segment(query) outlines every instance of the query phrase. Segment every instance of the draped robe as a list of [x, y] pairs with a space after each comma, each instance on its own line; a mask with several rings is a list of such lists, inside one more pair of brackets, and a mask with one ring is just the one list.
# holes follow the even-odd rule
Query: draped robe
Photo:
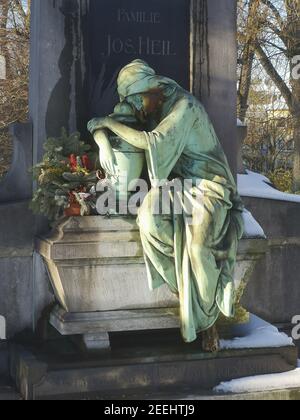
[[[234, 316], [234, 303], [235, 293], [233, 276], [239, 240], [243, 235], [242, 205], [229, 165], [211, 122], [202, 104], [189, 93], [178, 87], [169, 99], [169, 106], [164, 111], [158, 126], [145, 134], [148, 146], [146, 157], [152, 188], [146, 197], [139, 212], [138, 220], [145, 257], [150, 289], [153, 290], [167, 283], [173, 293], [179, 297], [180, 307], [181, 332], [185, 342], [192, 342], [197, 338], [197, 334], [213, 326], [221, 313], [228, 317]], [[162, 182], [174, 184], [174, 180], [193, 180], [181, 190], [175, 188], [170, 190], [171, 210], [168, 214], [153, 214], [153, 206], [162, 201]], [[180, 201], [183, 212], [175, 211], [175, 205]]]

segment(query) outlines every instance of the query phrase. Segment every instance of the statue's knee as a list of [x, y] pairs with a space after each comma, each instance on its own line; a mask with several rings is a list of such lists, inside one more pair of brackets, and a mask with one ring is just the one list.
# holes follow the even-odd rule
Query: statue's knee
[[211, 250], [207, 247], [207, 243], [204, 241], [198, 241], [191, 244], [190, 251], [192, 256], [197, 259], [206, 260], [209, 256], [211, 252]]
[[147, 207], [142, 206], [139, 211], [138, 218], [138, 224], [140, 229], [144, 234], [148, 234], [152, 232], [153, 228], [153, 223], [154, 223], [152, 214], [147, 211]]
[[160, 227], [159, 229], [159, 224], [155, 217], [155, 216], [150, 215], [146, 215], [142, 220], [140, 226], [141, 231], [145, 233], [147, 235], [151, 235], [152, 237], [156, 237], [159, 235]]

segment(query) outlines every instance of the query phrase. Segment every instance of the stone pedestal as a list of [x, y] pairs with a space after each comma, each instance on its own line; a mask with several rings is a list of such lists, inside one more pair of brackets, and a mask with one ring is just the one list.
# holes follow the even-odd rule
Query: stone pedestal
[[0, 339], [0, 386], [7, 380], [9, 376], [8, 367], [8, 362], [9, 356], [8, 345], [6, 341]]
[[[38, 240], [37, 249], [45, 260], [56, 297], [59, 304], [52, 313], [50, 323], [63, 335], [82, 335], [87, 349], [109, 349], [108, 333], [115, 332], [179, 328], [179, 302], [177, 297], [171, 293], [167, 285], [152, 292], [148, 288], [146, 271], [138, 227], [134, 218], [107, 217], [95, 216], [96, 217], [70, 218], [63, 221], [50, 236]], [[235, 276], [235, 281], [239, 299], [257, 262], [266, 251], [266, 241], [264, 237], [248, 238], [241, 240]]]
[[197, 341], [190, 345], [183, 344], [180, 335], [164, 331], [163, 333], [147, 334], [132, 334], [130, 338], [113, 337], [112, 351], [97, 357], [93, 355], [84, 358], [78, 353], [62, 351], [69, 339], [61, 338], [56, 344], [46, 342], [36, 350], [33, 346], [30, 350], [16, 346], [13, 349], [11, 356], [12, 375], [23, 398], [28, 400], [49, 399], [98, 399], [108, 400], [119, 399], [142, 400], [153, 399], [173, 399], [177, 395], [205, 395], [222, 382], [249, 376], [288, 372], [295, 369], [297, 364], [297, 348], [288, 344], [281, 347], [274, 347], [250, 349], [224, 350], [216, 354], [205, 354], [200, 351], [202, 345]]

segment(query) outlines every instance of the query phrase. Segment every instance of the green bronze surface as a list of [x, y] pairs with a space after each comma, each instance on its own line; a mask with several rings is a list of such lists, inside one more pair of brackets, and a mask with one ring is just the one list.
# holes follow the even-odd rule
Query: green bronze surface
[[[242, 203], [238, 194], [236, 184], [225, 155], [211, 122], [203, 106], [198, 100], [172, 80], [156, 75], [154, 70], [141, 60], [135, 60], [122, 70], [118, 79], [118, 89], [121, 102], [131, 105], [137, 115], [146, 121], [148, 129], [144, 131], [137, 130], [111, 117], [95, 119], [89, 123], [89, 130], [93, 133], [105, 130], [109, 130], [131, 145], [144, 151], [152, 187], [139, 212], [138, 220], [147, 269], [150, 289], [154, 290], [167, 283], [173, 293], [179, 296], [180, 304], [181, 332], [185, 342], [195, 341], [198, 333], [206, 330], [213, 326], [222, 314], [229, 318], [234, 316], [235, 291], [233, 277], [239, 240], [243, 235]], [[176, 214], [173, 207], [170, 214], [153, 214], [153, 208], [161, 198], [161, 182], [174, 184], [174, 180], [191, 180], [195, 183], [184, 187], [182, 191], [173, 191], [172, 202], [179, 201], [183, 209], [182, 214]], [[163, 94], [163, 99], [158, 108], [150, 112], [149, 103], [159, 92]]]

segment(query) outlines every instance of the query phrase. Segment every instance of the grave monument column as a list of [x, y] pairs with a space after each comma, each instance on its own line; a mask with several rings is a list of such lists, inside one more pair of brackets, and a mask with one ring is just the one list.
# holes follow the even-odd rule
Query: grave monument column
[[34, 251], [35, 234], [47, 231], [49, 227], [48, 222], [42, 218], [34, 216], [29, 208], [33, 188], [30, 168], [40, 160], [43, 154], [43, 144], [48, 136], [59, 136], [62, 126], [71, 131], [79, 129], [86, 123], [85, 106], [83, 91], [85, 73], [84, 54], [84, 30], [87, 2], [79, 0], [35, 0], [31, 1], [30, 82], [29, 121], [25, 124], [14, 124], [11, 128], [14, 151], [12, 164], [8, 173], [0, 182], [0, 313], [7, 321], [7, 338], [11, 337], [25, 329], [33, 330], [43, 310], [52, 300], [44, 267], [41, 259]]
[[[109, 87], [103, 63], [116, 71], [134, 58], [144, 58], [162, 74], [173, 77], [200, 98], [206, 106], [228, 155], [232, 168], [236, 166], [236, 128], [235, 105], [236, 85], [235, 0], [191, 0], [190, 4], [185, 0], [172, 1], [172, 9], [169, 2], [150, 0], [141, 8], [141, 1], [128, 0], [125, 11], [119, 0], [32, 0], [32, 11], [30, 75], [30, 107], [28, 124], [17, 124], [12, 127], [14, 146], [14, 159], [9, 173], [0, 183], [0, 222], [1, 240], [5, 247], [0, 248], [0, 276], [2, 291], [0, 298], [1, 315], [7, 317], [8, 337], [27, 327], [33, 328], [43, 308], [51, 301], [45, 282], [45, 274], [40, 258], [34, 254], [34, 236], [49, 229], [47, 221], [33, 216], [28, 209], [33, 187], [28, 169], [42, 158], [43, 144], [48, 136], [58, 136], [63, 126], [70, 131], [80, 130], [85, 134], [85, 125], [89, 118], [99, 111], [99, 106], [112, 107], [110, 96], [101, 96], [101, 86]], [[98, 43], [91, 43], [91, 36], [96, 32]], [[110, 49], [110, 62], [104, 55]]]

